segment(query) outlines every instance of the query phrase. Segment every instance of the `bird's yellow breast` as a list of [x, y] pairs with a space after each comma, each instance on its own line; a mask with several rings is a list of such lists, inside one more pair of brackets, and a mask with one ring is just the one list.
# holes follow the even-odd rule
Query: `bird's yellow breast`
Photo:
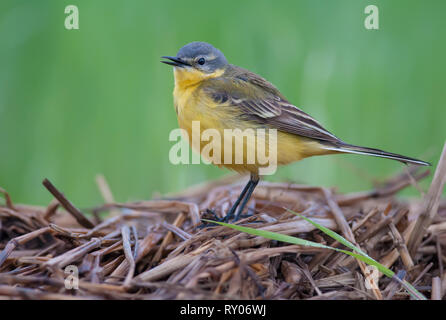
[[[189, 102], [200, 83], [205, 80], [218, 77], [224, 73], [223, 69], [216, 70], [215, 72], [208, 74], [204, 73], [192, 68], [175, 68], [174, 71], [175, 82], [174, 97], [174, 102], [177, 114], [183, 113], [189, 104], [192, 109], [196, 104], [192, 102], [192, 103]], [[190, 112], [194, 113], [194, 110], [189, 110]]]
[[[257, 152], [257, 140], [238, 137], [234, 140], [241, 139], [243, 146], [243, 156], [244, 160], [242, 164], [236, 163], [235, 158], [234, 145], [232, 150], [233, 159], [232, 163], [224, 163], [224, 149], [225, 129], [238, 129], [242, 130], [251, 129], [255, 130], [261, 128], [258, 124], [238, 118], [234, 111], [217, 104], [200, 89], [200, 83], [208, 79], [220, 76], [224, 71], [218, 70], [212, 74], [204, 74], [195, 70], [181, 69], [175, 68], [174, 74], [175, 78], [174, 103], [178, 119], [179, 126], [187, 132], [189, 142], [196, 151], [200, 152], [209, 142], [207, 141], [200, 141], [199, 145], [192, 145], [192, 125], [193, 121], [199, 121], [201, 132], [208, 129], [213, 129], [218, 131], [222, 137], [220, 154], [221, 156], [219, 163], [215, 163], [211, 159], [207, 159], [216, 164], [240, 172], [246, 172], [257, 173], [259, 168], [259, 163], [248, 163], [245, 158], [250, 151]], [[318, 142], [299, 136], [279, 131], [277, 131], [277, 164], [281, 165], [293, 162], [312, 155], [325, 154], [328, 152], [321, 148]], [[271, 141], [267, 133], [266, 144]]]

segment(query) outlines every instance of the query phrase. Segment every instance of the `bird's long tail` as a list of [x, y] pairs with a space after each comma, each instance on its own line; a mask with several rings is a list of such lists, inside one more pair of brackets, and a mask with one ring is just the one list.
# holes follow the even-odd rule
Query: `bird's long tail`
[[343, 153], [347, 153], [367, 155], [396, 160], [402, 162], [406, 164], [413, 164], [426, 166], [430, 166], [431, 164], [427, 162], [420, 160], [393, 153], [387, 152], [382, 150], [371, 148], [357, 146], [344, 143], [338, 146], [327, 146], [325, 149]]

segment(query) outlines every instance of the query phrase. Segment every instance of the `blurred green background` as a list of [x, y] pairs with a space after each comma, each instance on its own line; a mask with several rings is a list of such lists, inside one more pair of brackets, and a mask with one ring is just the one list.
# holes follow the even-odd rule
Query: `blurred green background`
[[[121, 201], [151, 198], [154, 192], [166, 193], [181, 190], [190, 185], [228, 174], [226, 170], [206, 165], [173, 166], [168, 159], [168, 152], [173, 143], [168, 141], [169, 132], [177, 126], [172, 98], [173, 82], [172, 68], [158, 62], [161, 55], [175, 55], [180, 47], [191, 41], [207, 41], [221, 49], [230, 62], [259, 73], [277, 86], [289, 100], [321, 121], [325, 127], [345, 141], [437, 162], [445, 139], [446, 100], [445, 79], [446, 72], [445, 1], [314, 1], [140, 1], [80, 0], [58, 1], [1, 0], [0, 5], [0, 186], [8, 190], [15, 201], [45, 205], [52, 197], [40, 183], [46, 176], [80, 207], [98, 204], [102, 201], [94, 180], [97, 172], [105, 175], [117, 200]], [[400, 171], [403, 166], [398, 162], [368, 157], [345, 155], [310, 158], [280, 169], [272, 179], [337, 187], [344, 192], [370, 188], [372, 179], [383, 179]], [[80, 30], [64, 29], [65, 5], [78, 5], [80, 15]], [[364, 8], [370, 4], [378, 5], [380, 30], [366, 30]], [[413, 188], [402, 195], [417, 195]], [[427, 189], [429, 180], [421, 185]]]

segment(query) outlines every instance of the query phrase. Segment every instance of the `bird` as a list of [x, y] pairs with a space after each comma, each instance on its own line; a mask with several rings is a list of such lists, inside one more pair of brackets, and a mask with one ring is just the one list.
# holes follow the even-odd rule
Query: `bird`
[[[173, 96], [179, 127], [188, 133], [189, 142], [198, 153], [205, 146], [202, 141], [197, 145], [192, 144], [191, 136], [193, 121], [200, 121], [200, 130], [212, 129], [224, 135], [225, 130], [230, 129], [234, 130], [259, 129], [269, 130], [274, 129], [276, 133], [276, 143], [277, 165], [285, 165], [312, 156], [344, 153], [366, 155], [396, 160], [406, 164], [429, 166], [428, 162], [373, 148], [363, 147], [344, 142], [326, 129], [314, 118], [290, 102], [285, 97], [274, 85], [255, 73], [229, 63], [224, 54], [209, 43], [196, 41], [184, 45], [175, 56], [161, 56], [163, 63], [174, 67], [174, 87]], [[242, 174], [250, 173], [250, 179], [223, 219], [227, 222], [231, 220], [236, 221], [240, 218], [261, 177], [262, 164], [258, 161], [248, 162], [244, 154], [242, 162], [224, 161], [217, 156], [210, 159], [211, 163], [228, 168]], [[240, 136], [244, 152], [255, 151], [257, 145]], [[219, 154], [223, 157], [225, 144], [220, 144]]]

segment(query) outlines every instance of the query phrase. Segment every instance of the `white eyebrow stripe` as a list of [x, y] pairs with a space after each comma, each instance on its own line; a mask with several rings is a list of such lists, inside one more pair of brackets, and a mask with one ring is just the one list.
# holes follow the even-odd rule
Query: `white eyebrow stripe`
[[217, 58], [217, 56], [213, 54], [209, 54], [211, 55], [201, 56], [207, 60], [213, 60]]

